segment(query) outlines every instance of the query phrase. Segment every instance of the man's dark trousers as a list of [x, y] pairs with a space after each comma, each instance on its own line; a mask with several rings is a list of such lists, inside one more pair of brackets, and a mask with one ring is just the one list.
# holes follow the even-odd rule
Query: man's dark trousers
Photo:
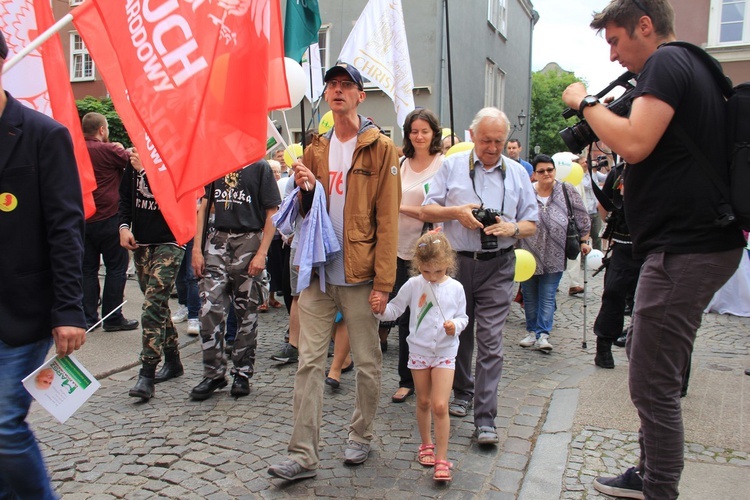
[[637, 410], [641, 421], [640, 434], [641, 461], [639, 468], [643, 480], [645, 497], [649, 499], [677, 499], [678, 485], [684, 465], [684, 433], [680, 397], [684, 375], [689, 364], [697, 331], [701, 323], [703, 312], [714, 294], [736, 271], [743, 248], [728, 251], [702, 254], [684, 254], [654, 253], [647, 256], [642, 267], [637, 288], [633, 316], [633, 334], [628, 336], [626, 348], [630, 362], [629, 371], [629, 384], [631, 399]]
[[[92, 325], [99, 320], [98, 309], [100, 290], [98, 274], [100, 266], [100, 254], [103, 259], [106, 270], [103, 293], [101, 299], [103, 317], [122, 303], [126, 281], [126, 276], [129, 258], [127, 250], [120, 246], [119, 233], [119, 220], [117, 215], [103, 220], [86, 223], [84, 247], [83, 275], [84, 283], [84, 310], [87, 324]], [[118, 310], [106, 320], [105, 324], [116, 324], [123, 321], [122, 311]]]
[[635, 292], [639, 274], [643, 260], [634, 258], [632, 254], [632, 244], [613, 243], [611, 258], [606, 271], [600, 309], [594, 324], [594, 331], [597, 336], [613, 341], [622, 335], [624, 320], [624, 311], [628, 295], [632, 297]]

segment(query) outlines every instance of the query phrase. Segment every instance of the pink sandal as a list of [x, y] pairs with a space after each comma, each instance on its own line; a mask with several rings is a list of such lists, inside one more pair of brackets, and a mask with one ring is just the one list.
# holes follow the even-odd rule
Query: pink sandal
[[443, 460], [436, 460], [434, 466], [434, 471], [433, 480], [440, 482], [448, 482], [452, 481], [452, 475], [450, 470], [453, 464], [447, 461]]
[[426, 445], [420, 445], [417, 459], [420, 464], [427, 467], [431, 467], [435, 465], [434, 444], [430, 444]]

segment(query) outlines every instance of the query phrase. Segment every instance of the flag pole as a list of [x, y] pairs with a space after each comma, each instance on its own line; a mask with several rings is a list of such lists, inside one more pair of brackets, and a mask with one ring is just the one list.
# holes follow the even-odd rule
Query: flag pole
[[450, 47], [449, 18], [448, 0], [444, 0], [446, 28], [446, 39], [447, 61], [448, 80], [449, 104], [449, 112], [450, 126], [452, 134], [451, 139], [451, 143], [453, 146], [454, 140], [453, 135], [455, 135], [454, 122], [453, 103], [452, 80], [451, 52]]
[[[303, 151], [306, 146], [306, 122], [304, 108], [305, 107], [304, 98], [300, 101], [300, 111], [301, 119], [300, 123], [302, 130], [301, 144], [303, 149]], [[308, 44], [307, 50], [309, 77], [310, 89], [310, 93], [311, 99], [313, 94], [312, 68], [311, 53], [310, 47]]]
[[68, 13], [33, 41], [5, 63], [2, 68], [2, 74], [4, 74], [21, 61], [25, 57], [35, 50], [73, 20], [73, 15]]

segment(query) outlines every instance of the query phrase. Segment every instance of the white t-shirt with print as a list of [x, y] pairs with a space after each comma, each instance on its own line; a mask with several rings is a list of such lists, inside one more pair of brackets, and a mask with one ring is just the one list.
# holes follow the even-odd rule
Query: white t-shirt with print
[[357, 136], [345, 142], [339, 141], [334, 132], [332, 136], [329, 148], [329, 215], [338, 241], [342, 250], [333, 261], [326, 266], [326, 281], [334, 285], [346, 285], [343, 252], [344, 226], [344, 219], [343, 215], [346, 195], [346, 180], [348, 172], [352, 165], [353, 154], [356, 146]]

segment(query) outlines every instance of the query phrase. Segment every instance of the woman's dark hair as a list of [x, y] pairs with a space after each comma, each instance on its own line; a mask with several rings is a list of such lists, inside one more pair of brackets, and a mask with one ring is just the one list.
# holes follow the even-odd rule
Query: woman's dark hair
[[545, 154], [537, 154], [533, 159], [531, 163], [535, 171], [536, 169], [537, 164], [542, 163], [549, 163], [553, 165], [556, 169], [556, 165], [552, 157], [549, 156]]
[[404, 122], [403, 129], [403, 153], [407, 158], [411, 158], [415, 155], [415, 150], [409, 138], [413, 122], [418, 119], [426, 121], [429, 125], [433, 132], [433, 137], [429, 149], [429, 154], [434, 155], [442, 152], [442, 131], [440, 127], [439, 120], [435, 113], [426, 108], [418, 108], [408, 114]]

